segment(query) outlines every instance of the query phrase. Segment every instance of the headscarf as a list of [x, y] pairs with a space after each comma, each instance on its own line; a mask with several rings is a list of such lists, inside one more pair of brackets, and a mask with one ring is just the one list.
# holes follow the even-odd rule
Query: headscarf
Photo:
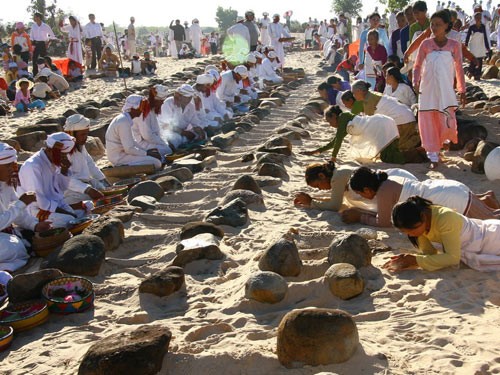
[[233, 71], [235, 72], [233, 73], [239, 74], [243, 79], [248, 77], [248, 70], [246, 67], [242, 65], [239, 65], [235, 67]]
[[54, 148], [59, 149], [63, 153], [68, 153], [72, 151], [75, 145], [75, 138], [64, 132], [59, 132], [51, 134], [47, 137], [46, 144], [48, 148]]
[[176, 89], [176, 92], [185, 97], [193, 97], [195, 93], [194, 89], [190, 85], [186, 84], [184, 84], [180, 86], [180, 87]]
[[159, 84], [158, 84], [154, 86], [156, 93], [155, 99], [159, 100], [163, 100], [167, 98], [168, 94], [168, 89], [166, 86]]
[[246, 61], [249, 63], [255, 64], [257, 61], [256, 56], [253, 54], [248, 54], [246, 58]]
[[271, 59], [277, 58], [277, 56], [276, 52], [272, 51], [271, 50], [268, 54], [268, 58]]
[[210, 74], [200, 74], [202, 75], [198, 75], [196, 79], [196, 84], [204, 85], [208, 84], [212, 84], [214, 81], [214, 77]]
[[214, 70], [218, 71], [217, 67], [214, 65], [207, 65], [205, 68], [205, 73], [208, 73], [209, 70]]
[[64, 131], [68, 132], [72, 132], [89, 129], [90, 127], [90, 120], [84, 116], [80, 114], [76, 114], [69, 116], [66, 120], [64, 127]]
[[211, 88], [212, 92], [215, 92], [220, 85], [222, 80], [222, 79], [219, 72], [216, 69], [212, 69], [207, 72], [207, 73], [211, 75], [213, 78], [213, 85], [212, 83]]
[[0, 165], [11, 164], [9, 163], [17, 162], [17, 151], [11, 146], [5, 143], [1, 142], [0, 143]]
[[139, 109], [144, 98], [143, 96], [135, 94], [132, 94], [127, 97], [124, 104], [122, 108], [122, 113], [130, 112], [131, 109]]

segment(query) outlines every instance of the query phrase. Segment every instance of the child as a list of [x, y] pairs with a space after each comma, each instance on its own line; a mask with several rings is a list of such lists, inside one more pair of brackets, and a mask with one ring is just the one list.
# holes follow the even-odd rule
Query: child
[[10, 52], [10, 46], [6, 43], [5, 43], [1, 45], [0, 48], [2, 52], [2, 59], [4, 71], [7, 72], [9, 69], [9, 64], [12, 62], [14, 62], [14, 59], [11, 53]]
[[339, 63], [339, 64], [336, 69], [336, 72], [342, 77], [344, 81], [349, 82], [350, 80], [349, 76], [349, 72], [353, 73], [354, 75], [355, 71], [355, 67], [357, 62], [357, 56], [355, 55], [351, 55], [348, 60], [346, 59]]
[[33, 88], [32, 93], [33, 97], [40, 99], [59, 98], [59, 93], [51, 88], [48, 83], [48, 77], [44, 76], [39, 76], [36, 81]]
[[65, 77], [67, 81], [74, 82], [78, 82], [83, 80], [83, 74], [82, 70], [81, 65], [76, 62], [72, 60], [70, 60], [68, 66], [68, 76]]
[[16, 47], [16, 53], [24, 62], [28, 63], [30, 58], [30, 53], [33, 49], [30, 37], [25, 30], [25, 26], [23, 22], [16, 22], [16, 30], [12, 33], [11, 38], [11, 45]]
[[[431, 162], [429, 166], [432, 170], [438, 167], [439, 152], [444, 143], [451, 142], [457, 143], [457, 124], [455, 114], [458, 105], [454, 89], [455, 76], [457, 83], [457, 88], [460, 93], [461, 104], [465, 106], [465, 81], [462, 63], [462, 47], [460, 43], [445, 36], [451, 28], [449, 12], [443, 10], [433, 14], [431, 18], [431, 29], [434, 37], [423, 41], [418, 51], [413, 72], [415, 92], [420, 93], [418, 123], [422, 145], [425, 149]], [[421, 70], [425, 60], [425, 70]]]
[[156, 61], [150, 59], [150, 53], [146, 51], [145, 53], [144, 51], [144, 57], [142, 61], [141, 60], [142, 72], [144, 74], [151, 75], [155, 74], [157, 68], [156, 65]]
[[25, 61], [21, 60], [17, 62], [18, 68], [18, 77], [21, 78], [26, 77], [24, 78], [32, 79], [32, 75], [29, 71], [28, 73], [28, 65]]
[[13, 104], [18, 112], [28, 112], [28, 110], [36, 108], [43, 109], [45, 108], [45, 103], [39, 99], [31, 101], [30, 90], [34, 85], [32, 81], [30, 81], [26, 78], [20, 78], [16, 83], [17, 92], [14, 100]]
[[471, 62], [468, 70], [470, 75], [476, 80], [480, 80], [481, 76], [483, 59], [490, 52], [490, 48], [487, 35], [485, 26], [482, 22], [482, 13], [477, 11], [474, 15], [475, 24], [474, 24], [469, 27], [465, 42], [468, 47], [477, 60], [477, 64]]
[[85, 66], [88, 68], [86, 69], [91, 69], [92, 61], [92, 40], [90, 39], [86, 39], [85, 42], [84, 46], [85, 58]]
[[141, 67], [141, 62], [139, 59], [139, 54], [135, 53], [136, 54], [133, 54], [131, 61], [131, 74], [134, 76], [138, 76], [140, 75], [142, 70]]
[[10, 62], [8, 68], [9, 68], [7, 72], [5, 74], [5, 79], [7, 83], [7, 84], [11, 85], [10, 84], [18, 79], [18, 66], [16, 62]]

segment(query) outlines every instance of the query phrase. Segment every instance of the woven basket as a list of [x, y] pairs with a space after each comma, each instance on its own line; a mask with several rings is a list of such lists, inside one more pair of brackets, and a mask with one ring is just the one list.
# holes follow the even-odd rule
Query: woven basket
[[0, 312], [0, 325], [9, 325], [13, 328], [15, 332], [19, 332], [27, 330], [42, 324], [47, 321], [49, 313], [46, 303], [41, 301], [30, 301], [32, 302], [27, 302], [15, 304], [9, 306]]
[[[55, 279], [45, 285], [42, 290], [42, 294], [47, 303], [48, 308], [51, 312], [61, 314], [80, 313], [92, 307], [94, 302], [94, 290], [92, 282], [85, 278], [74, 276], [68, 276]], [[68, 295], [75, 291], [75, 287], [79, 291], [77, 300], [65, 301], [63, 295]], [[54, 295], [61, 292], [61, 296], [57, 297]]]
[[96, 214], [92, 214], [79, 219], [72, 220], [68, 223], [69, 227], [69, 230], [72, 235], [76, 235], [81, 233], [85, 229], [93, 223], [96, 219], [100, 217], [100, 215]]
[[118, 181], [113, 184], [113, 186], [118, 187], [125, 187], [125, 186], [129, 189], [131, 188], [138, 183], [142, 181], [143, 180], [139, 177], [132, 177], [134, 178], [129, 178], [121, 180]]
[[95, 207], [92, 211], [93, 214], [103, 214], [109, 211], [116, 206], [125, 204], [125, 202], [122, 196], [123, 195], [113, 195], [115, 196], [110, 196], [106, 197], [106, 196], [95, 201], [94, 202]]
[[1, 352], [5, 350], [10, 346], [13, 339], [13, 335], [14, 329], [10, 326], [0, 326], [0, 352]]
[[106, 196], [123, 195], [123, 196], [127, 194], [128, 192], [128, 186], [124, 185], [126, 186], [112, 186], [102, 189], [101, 192]]
[[37, 232], [33, 238], [32, 248], [36, 255], [40, 257], [45, 257], [55, 250], [62, 246], [67, 240], [71, 238], [71, 234], [67, 228], [55, 228], [38, 234]]

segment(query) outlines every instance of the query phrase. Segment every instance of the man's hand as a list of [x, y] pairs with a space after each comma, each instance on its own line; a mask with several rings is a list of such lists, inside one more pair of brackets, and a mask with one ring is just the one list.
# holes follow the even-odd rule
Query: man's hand
[[312, 197], [306, 193], [300, 192], [296, 194], [294, 200], [294, 205], [299, 207], [310, 208], [311, 206], [312, 201]]

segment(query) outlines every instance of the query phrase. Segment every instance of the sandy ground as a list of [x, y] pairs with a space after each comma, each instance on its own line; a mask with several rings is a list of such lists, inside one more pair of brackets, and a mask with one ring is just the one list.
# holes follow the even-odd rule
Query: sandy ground
[[[17, 335], [10, 350], [0, 354], [0, 374], [59, 374], [76, 373], [82, 356], [96, 340], [141, 324], [155, 323], [169, 327], [173, 334], [168, 353], [165, 357], [161, 374], [315, 374], [321, 372], [345, 374], [487, 374], [500, 372], [500, 318], [500, 273], [481, 273], [468, 269], [448, 269], [432, 273], [416, 270], [394, 275], [380, 268], [391, 255], [412, 247], [406, 237], [394, 230], [378, 230], [377, 235], [393, 250], [374, 254], [373, 267], [363, 270], [366, 286], [363, 294], [349, 301], [343, 301], [332, 296], [323, 282], [323, 274], [329, 266], [325, 258], [306, 259], [305, 249], [327, 249], [335, 233], [360, 229], [360, 225], [346, 226], [337, 213], [295, 209], [292, 203], [294, 193], [300, 190], [322, 195], [305, 185], [303, 174], [306, 164], [326, 158], [300, 156], [299, 151], [309, 150], [328, 141], [333, 133], [320, 118], [306, 126], [312, 138], [293, 142], [294, 153], [286, 164], [291, 181], [263, 189], [265, 208], [249, 210], [249, 223], [241, 228], [224, 227], [226, 233], [220, 248], [227, 255], [223, 261], [197, 261], [186, 266], [186, 286], [173, 295], [163, 298], [138, 293], [138, 286], [144, 278], [168, 265], [174, 257], [180, 227], [187, 222], [200, 219], [223, 198], [239, 175], [252, 172], [255, 163], [242, 163], [240, 159], [243, 154], [254, 150], [280, 126], [294, 117], [309, 97], [316, 96], [316, 87], [323, 78], [315, 76], [318, 59], [309, 52], [291, 54], [286, 65], [306, 68], [309, 82], [291, 94], [284, 106], [272, 110], [272, 114], [251, 131], [242, 135], [229, 151], [218, 153], [215, 162], [184, 185], [184, 190], [166, 195], [155, 210], [138, 214], [126, 226], [126, 240], [120, 248], [108, 254], [99, 276], [90, 279], [95, 283], [96, 298], [95, 309], [81, 314], [64, 316], [51, 315], [47, 324]], [[360, 344], [354, 357], [342, 364], [289, 370], [281, 366], [276, 356], [276, 332], [281, 319], [289, 310], [309, 307], [339, 308], [353, 314], [359, 331]], [[278, 304], [267, 305], [244, 298], [244, 285], [250, 275], [258, 270], [257, 259], [266, 246], [291, 228], [299, 229], [298, 245], [303, 255], [304, 269], [299, 277], [287, 278], [289, 289], [286, 298]], [[104, 98], [120, 89], [122, 81], [89, 81], [86, 88], [72, 93], [52, 103], [44, 113], [3, 121], [0, 134], [11, 134], [18, 125], [30, 123], [42, 116], [56, 116], [90, 98]], [[419, 178], [451, 178], [464, 182], [477, 192], [493, 189], [500, 198], [500, 185], [470, 172], [470, 164], [461, 158], [462, 152], [448, 152], [448, 162], [435, 171], [429, 171], [424, 164], [404, 166]], [[159, 77], [165, 77], [193, 63], [161, 59]], [[480, 117], [495, 141], [500, 141], [500, 128], [497, 118]], [[498, 81], [481, 83], [487, 94], [498, 93]], [[339, 155], [339, 165], [346, 161], [346, 146]], [[379, 162], [377, 168], [394, 167]]]

